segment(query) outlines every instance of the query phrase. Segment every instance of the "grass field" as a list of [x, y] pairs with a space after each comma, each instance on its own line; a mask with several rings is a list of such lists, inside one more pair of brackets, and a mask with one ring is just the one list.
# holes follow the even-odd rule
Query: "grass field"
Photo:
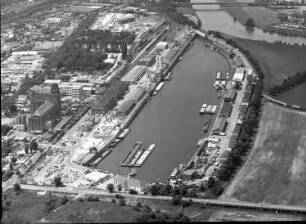
[[276, 43], [269, 43], [261, 41], [257, 41], [249, 40], [245, 39], [235, 38], [243, 48], [247, 49], [251, 53], [254, 58], [258, 60], [263, 71], [265, 75], [264, 84], [266, 90], [274, 84], [281, 84], [284, 78], [290, 76], [294, 75], [298, 72], [302, 72], [306, 70], [306, 46], [295, 46]]
[[306, 206], [306, 112], [294, 111], [268, 102], [264, 106], [263, 112], [257, 136], [252, 150], [248, 160], [236, 176], [233, 181], [225, 191], [221, 198], [236, 199], [243, 201], [279, 204], [298, 205]]
[[[44, 210], [46, 206], [45, 201], [46, 201], [45, 196], [39, 196], [34, 192], [24, 191], [17, 195], [12, 190], [8, 195], [9, 200], [12, 202], [8, 211], [3, 212], [1, 223], [16, 223], [20, 224], [27, 223], [36, 223], [40, 222], [51, 223], [109, 223], [114, 223], [133, 222], [135, 217], [141, 213], [132, 209], [131, 205], [135, 205], [139, 201], [143, 206], [148, 205], [154, 212], [158, 209], [162, 212], [175, 216], [180, 208], [180, 206], [173, 206], [170, 201], [147, 199], [131, 199], [125, 198], [125, 200], [128, 205], [123, 207], [118, 204], [119, 199], [115, 199], [118, 203], [111, 203], [108, 197], [101, 197], [99, 202], [90, 202], [86, 201], [82, 202], [75, 200], [57, 208], [53, 211], [46, 213]], [[302, 220], [302, 216], [288, 215], [281, 215], [273, 213], [234, 209], [232, 208], [209, 207], [203, 208], [199, 203], [192, 203], [192, 205], [184, 208], [184, 215], [188, 217], [194, 222], [213, 221], [230, 221], [234, 220], [245, 221], [263, 220], [268, 221], [275, 221]], [[69, 197], [70, 201], [74, 197]], [[57, 196], [62, 196], [53, 194]]]

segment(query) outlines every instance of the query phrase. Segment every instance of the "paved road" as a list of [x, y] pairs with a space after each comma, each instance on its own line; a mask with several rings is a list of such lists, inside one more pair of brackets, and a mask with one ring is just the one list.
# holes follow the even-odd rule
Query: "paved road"
[[[291, 212], [298, 212], [302, 214], [306, 214], [306, 207], [298, 206], [280, 205], [252, 203], [248, 202], [241, 202], [225, 200], [207, 199], [187, 198], [183, 198], [183, 200], [187, 200], [191, 199], [195, 202], [204, 203], [208, 205], [221, 206], [241, 208], [267, 210], [271, 211], [272, 210]], [[22, 184], [21, 187], [23, 189], [38, 191], [50, 191], [54, 192], [74, 194], [91, 195], [95, 195], [115, 197], [115, 194], [100, 190], [96, 189], [86, 189], [67, 187], [59, 187], [61, 188], [47, 186], [27, 185]], [[138, 195], [124, 194], [120, 194], [127, 198], [140, 199], [149, 199], [164, 200], [168, 200], [168, 201], [172, 199], [172, 197], [166, 196], [160, 196]]]

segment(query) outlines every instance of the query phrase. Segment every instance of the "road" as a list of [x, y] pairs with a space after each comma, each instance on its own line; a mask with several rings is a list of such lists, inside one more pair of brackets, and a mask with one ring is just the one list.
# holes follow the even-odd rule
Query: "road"
[[[233, 201], [225, 200], [209, 199], [187, 198], [183, 198], [183, 200], [188, 200], [192, 199], [194, 202], [207, 204], [207, 205], [228, 207], [232, 207], [250, 209], [273, 211], [291, 212], [296, 213], [302, 214], [306, 214], [306, 207], [297, 206], [281, 205], [266, 204], [260, 203], [256, 203]], [[36, 191], [49, 191], [53, 192], [73, 194], [86, 195], [91, 195], [104, 196], [115, 197], [116, 194], [96, 189], [87, 189], [67, 187], [58, 187], [60, 188], [48, 186], [28, 185], [21, 184], [21, 189], [31, 190]], [[158, 196], [142, 195], [138, 195], [124, 194], [122, 193], [120, 194], [127, 198], [138, 199], [142, 199], [165, 200], [169, 201], [173, 198], [169, 196]]]

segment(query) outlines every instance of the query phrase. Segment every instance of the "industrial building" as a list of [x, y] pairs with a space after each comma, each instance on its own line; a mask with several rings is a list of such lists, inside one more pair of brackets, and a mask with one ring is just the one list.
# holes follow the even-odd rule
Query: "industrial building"
[[135, 106], [135, 102], [133, 100], [129, 100], [124, 102], [118, 107], [117, 112], [117, 114], [120, 115], [128, 115], [132, 110]]
[[29, 130], [35, 132], [42, 132], [51, 128], [52, 128], [53, 122], [61, 117], [61, 105], [60, 94], [59, 89], [57, 84], [48, 85], [45, 84], [41, 85], [32, 87], [30, 95], [31, 103], [31, 116], [29, 119]]
[[238, 67], [235, 72], [233, 77], [232, 80], [238, 82], [242, 82], [244, 80], [245, 70], [243, 67]]
[[120, 80], [123, 81], [129, 82], [136, 83], [146, 71], [147, 67], [146, 66], [138, 65], [140, 66], [135, 66]]
[[215, 127], [213, 131], [213, 134], [219, 135], [225, 132], [227, 124], [227, 119], [224, 117], [220, 117], [222, 118], [217, 118], [215, 122]]
[[228, 102], [224, 102], [223, 107], [222, 105], [221, 111], [219, 115], [219, 117], [223, 117], [227, 118], [230, 117], [232, 110], [232, 104]]
[[234, 102], [236, 98], [237, 94], [237, 91], [234, 89], [232, 89], [228, 91], [225, 96], [224, 99], [225, 102]]
[[239, 124], [237, 123], [231, 136], [229, 144], [229, 148], [233, 148], [235, 145], [237, 141], [241, 131], [241, 124]]

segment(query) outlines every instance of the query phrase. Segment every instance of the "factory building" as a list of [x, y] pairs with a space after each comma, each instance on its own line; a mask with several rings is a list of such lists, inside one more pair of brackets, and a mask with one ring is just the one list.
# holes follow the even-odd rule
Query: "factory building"
[[31, 103], [31, 115], [29, 119], [29, 130], [35, 132], [42, 132], [51, 129], [53, 124], [55, 120], [59, 119], [61, 116], [61, 105], [60, 94], [59, 89], [57, 84], [48, 85], [45, 84], [41, 85], [32, 87], [30, 95]]

